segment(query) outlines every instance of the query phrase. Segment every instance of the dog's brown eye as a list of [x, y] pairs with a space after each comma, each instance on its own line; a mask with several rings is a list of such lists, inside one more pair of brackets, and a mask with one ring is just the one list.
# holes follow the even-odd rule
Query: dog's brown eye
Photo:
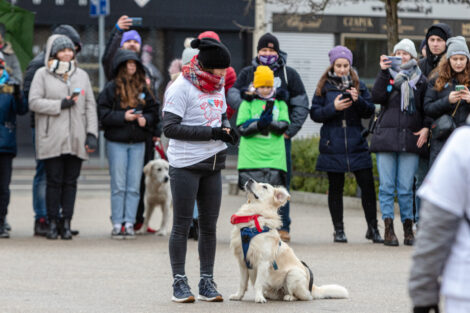
[[267, 189], [267, 186], [263, 186], [264, 189]]
[[163, 169], [159, 168], [158, 167], [158, 171], [161, 171]]

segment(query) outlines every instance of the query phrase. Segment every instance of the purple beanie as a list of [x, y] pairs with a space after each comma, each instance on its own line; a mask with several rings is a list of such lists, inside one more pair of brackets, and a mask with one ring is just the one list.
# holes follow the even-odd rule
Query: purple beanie
[[137, 31], [133, 30], [131, 30], [123, 33], [122, 38], [120, 45], [121, 48], [125, 42], [130, 40], [134, 40], [138, 42], [140, 44], [142, 44], [142, 41], [140, 36]]
[[328, 56], [329, 56], [330, 64], [333, 65], [336, 60], [340, 58], [344, 58], [348, 60], [351, 66], [352, 66], [353, 57], [352, 53], [347, 47], [341, 46], [338, 45], [329, 51]]

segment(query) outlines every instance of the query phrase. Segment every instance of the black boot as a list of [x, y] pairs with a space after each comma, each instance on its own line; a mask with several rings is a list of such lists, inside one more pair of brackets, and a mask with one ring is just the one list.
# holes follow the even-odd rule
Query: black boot
[[48, 232], [46, 236], [47, 239], [51, 239], [53, 240], [58, 239], [58, 225], [57, 220], [51, 219], [49, 223], [49, 228]]
[[394, 232], [393, 219], [391, 218], [385, 218], [384, 222], [385, 226], [385, 233], [384, 238], [385, 236], [384, 245], [389, 246], [398, 246], [399, 244], [398, 240]]
[[69, 219], [64, 219], [63, 222], [61, 235], [61, 239], [66, 240], [70, 240], [72, 239], [72, 235], [70, 227], [70, 224], [71, 220]]
[[413, 245], [415, 240], [414, 237], [413, 231], [412, 229], [413, 223], [411, 219], [407, 219], [403, 222], [404, 236], [404, 245]]
[[34, 236], [43, 236], [43, 237], [47, 235], [49, 227], [48, 228], [48, 224], [45, 218], [41, 218], [36, 220], [35, 219], [34, 230]]
[[334, 233], [334, 242], [347, 243], [347, 238], [344, 231], [344, 227], [343, 223], [338, 223], [334, 225], [335, 232]]
[[379, 232], [377, 225], [377, 220], [374, 221], [368, 224], [368, 228], [365, 236], [367, 240], [368, 239], [373, 241], [373, 243], [384, 243], [384, 241]]
[[6, 239], [10, 238], [9, 233], [5, 226], [5, 220], [0, 218], [0, 239]]

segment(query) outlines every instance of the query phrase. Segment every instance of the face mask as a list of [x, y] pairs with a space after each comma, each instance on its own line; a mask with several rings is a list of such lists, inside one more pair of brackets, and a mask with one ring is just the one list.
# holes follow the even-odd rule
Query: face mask
[[270, 55], [268, 56], [259, 56], [258, 58], [261, 64], [264, 65], [268, 66], [274, 64], [278, 59], [278, 55]]

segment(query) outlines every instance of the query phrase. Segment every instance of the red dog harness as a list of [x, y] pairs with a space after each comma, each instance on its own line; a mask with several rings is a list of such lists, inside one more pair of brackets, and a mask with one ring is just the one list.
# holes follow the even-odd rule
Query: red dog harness
[[255, 224], [255, 226], [258, 232], [262, 232], [263, 230], [260, 225], [258, 219], [261, 215], [240, 216], [239, 216], [238, 216], [234, 214], [231, 217], [231, 224], [249, 223], [250, 221], [254, 220]]

